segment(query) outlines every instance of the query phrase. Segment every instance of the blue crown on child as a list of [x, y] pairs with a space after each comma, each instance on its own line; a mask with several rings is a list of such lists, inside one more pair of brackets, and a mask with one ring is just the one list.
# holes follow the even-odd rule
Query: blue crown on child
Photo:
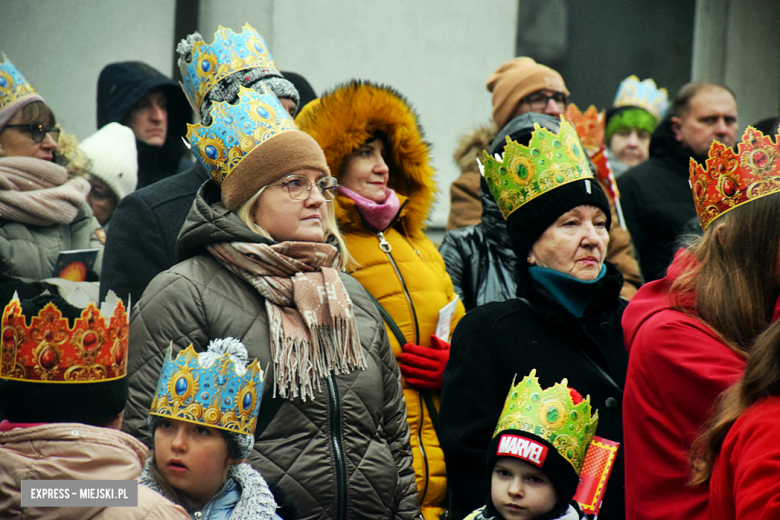
[[14, 102], [27, 96], [37, 94], [33, 87], [21, 73], [10, 61], [4, 53], [2, 55], [4, 61], [0, 65], [0, 109]]
[[665, 88], [658, 88], [653, 79], [649, 78], [641, 82], [636, 75], [632, 75], [621, 82], [613, 104], [614, 107], [631, 106], [636, 106], [645, 110], [654, 116], [659, 122], [668, 109], [668, 95]]
[[248, 435], [254, 434], [263, 388], [264, 373], [260, 368], [256, 359], [243, 373], [227, 353], [222, 354], [208, 367], [201, 366], [201, 360], [192, 345], [179, 353], [175, 359], [172, 358], [172, 345], [169, 345], [150, 413], [157, 416], [171, 418]]
[[220, 26], [214, 36], [214, 43], [208, 44], [204, 41], [196, 41], [193, 46], [191, 62], [181, 62], [182, 87], [191, 105], [197, 110], [208, 93], [219, 81], [236, 72], [254, 68], [263, 68], [267, 72], [281, 76], [269, 50], [264, 40], [253, 27], [246, 23], [239, 34], [234, 33], [231, 29]]
[[188, 124], [187, 138], [192, 146], [192, 151], [202, 163], [210, 169], [215, 180], [221, 185], [243, 158], [260, 144], [285, 131], [298, 130], [297, 125], [278, 99], [264, 84], [260, 83], [254, 86], [261, 89], [262, 93], [240, 86], [238, 103], [216, 102], [211, 109], [212, 124], [208, 126]]

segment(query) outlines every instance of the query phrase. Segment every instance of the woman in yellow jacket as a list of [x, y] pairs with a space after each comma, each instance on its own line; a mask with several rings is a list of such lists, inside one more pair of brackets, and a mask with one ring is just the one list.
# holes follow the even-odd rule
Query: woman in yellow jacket
[[[429, 146], [424, 140], [416, 115], [408, 103], [392, 89], [363, 82], [354, 81], [330, 92], [305, 107], [296, 120], [302, 130], [312, 136], [324, 150], [329, 167], [340, 183], [335, 203], [336, 217], [352, 258], [351, 273], [384, 308], [397, 326], [406, 342], [403, 346], [388, 324], [388, 336], [402, 373], [420, 503], [425, 520], [438, 520], [446, 508], [447, 485], [444, 459], [434, 426], [438, 412], [429, 408], [429, 402], [437, 409], [442, 376], [449, 354], [449, 337], [439, 338], [435, 336], [440, 310], [457, 298], [440, 253], [422, 231], [435, 196], [434, 171], [429, 162]], [[450, 333], [466, 311], [458, 300], [449, 323]]]

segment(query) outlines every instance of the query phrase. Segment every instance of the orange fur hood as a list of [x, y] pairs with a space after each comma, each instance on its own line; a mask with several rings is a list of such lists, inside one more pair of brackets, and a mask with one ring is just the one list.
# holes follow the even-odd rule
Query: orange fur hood
[[[436, 190], [433, 168], [430, 163], [430, 146], [425, 140], [416, 114], [408, 102], [393, 89], [363, 81], [353, 81], [336, 88], [306, 106], [297, 117], [296, 121], [301, 129], [313, 137], [323, 149], [332, 174], [338, 177], [345, 159], [378, 131], [384, 133], [387, 137], [390, 150], [390, 172], [388, 186], [399, 194], [409, 198], [402, 217], [404, 228], [410, 233], [416, 233], [424, 228], [424, 224], [435, 198]], [[340, 225], [355, 224], [350, 221], [359, 217], [355, 211], [350, 211], [336, 203], [336, 215]]]

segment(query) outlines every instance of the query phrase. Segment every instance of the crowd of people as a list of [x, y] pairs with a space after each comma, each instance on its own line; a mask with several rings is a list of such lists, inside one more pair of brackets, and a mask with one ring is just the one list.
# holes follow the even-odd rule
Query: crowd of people
[[[0, 294], [0, 517], [93, 518], [513, 520], [600, 518], [610, 520], [774, 518], [780, 511], [780, 454], [773, 439], [780, 387], [780, 140], [777, 117], [761, 121], [738, 138], [737, 99], [727, 85], [689, 82], [672, 99], [651, 79], [625, 78], [608, 110], [572, 106], [562, 75], [526, 56], [503, 63], [485, 82], [493, 103], [492, 122], [464, 135], [453, 157], [463, 172], [452, 185], [448, 231], [438, 248], [424, 232], [437, 191], [428, 143], [411, 102], [391, 87], [353, 78], [319, 96], [301, 75], [279, 71], [263, 38], [248, 24], [239, 32], [220, 27], [210, 43], [194, 32], [176, 46], [182, 86], [143, 62], [107, 64], [98, 78], [97, 132], [80, 143], [59, 126], [53, 111], [7, 56], [0, 65]], [[107, 504], [55, 510], [23, 505], [22, 480], [139, 480], [138, 506], [118, 509]]]

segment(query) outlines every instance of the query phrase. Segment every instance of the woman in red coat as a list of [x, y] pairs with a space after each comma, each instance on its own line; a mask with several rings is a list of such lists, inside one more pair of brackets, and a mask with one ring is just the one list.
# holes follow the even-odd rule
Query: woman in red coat
[[773, 176], [780, 174], [780, 155], [771, 139], [749, 127], [739, 145], [739, 154], [715, 141], [705, 168], [692, 163], [691, 180], [694, 200], [704, 231], [703, 237], [686, 250], [679, 250], [665, 278], [644, 285], [626, 308], [622, 322], [626, 346], [630, 353], [623, 405], [627, 519], [706, 519], [708, 488], [688, 486], [691, 475], [687, 455], [695, 438], [707, 420], [718, 396], [741, 376], [754, 339], [766, 329], [773, 317], [778, 295], [778, 251], [780, 239], [780, 184]]

